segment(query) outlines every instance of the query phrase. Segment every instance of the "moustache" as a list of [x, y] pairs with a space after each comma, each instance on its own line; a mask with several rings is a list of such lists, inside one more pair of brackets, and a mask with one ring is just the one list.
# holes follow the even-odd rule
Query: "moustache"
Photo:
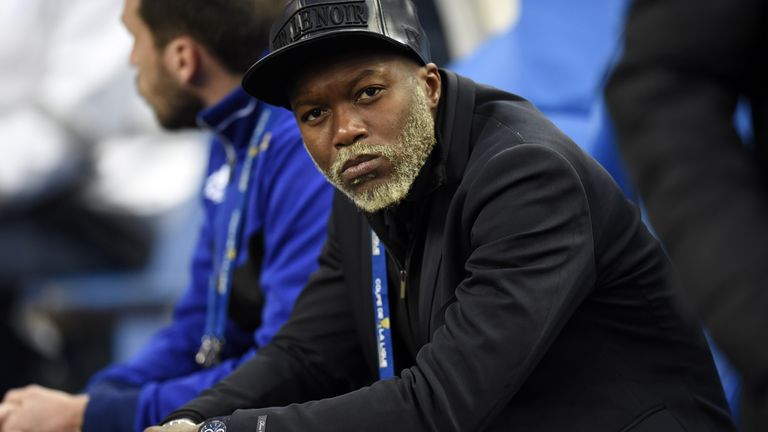
[[335, 179], [340, 179], [345, 166], [348, 162], [361, 156], [371, 156], [388, 158], [392, 159], [393, 152], [390, 146], [375, 143], [371, 143], [367, 141], [358, 141], [340, 149], [329, 171]]

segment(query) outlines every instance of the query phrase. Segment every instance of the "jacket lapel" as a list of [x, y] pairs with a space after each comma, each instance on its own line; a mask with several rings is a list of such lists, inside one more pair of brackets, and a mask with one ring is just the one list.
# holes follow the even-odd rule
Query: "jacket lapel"
[[419, 316], [424, 317], [419, 330], [421, 342], [425, 343], [431, 340], [434, 305], [436, 299], [441, 297], [436, 295], [438, 289], [445, 289], [439, 285], [445, 238], [444, 232], [447, 212], [453, 193], [453, 188], [449, 186], [443, 186], [434, 192], [426, 228], [426, 232], [419, 289]]
[[[424, 318], [418, 331], [421, 342], [425, 343], [431, 340], [435, 319], [432, 313], [439, 313], [443, 302], [452, 296], [454, 287], [444, 286], [446, 282], [442, 276], [441, 267], [445, 243], [445, 228], [449, 205], [462, 178], [471, 153], [470, 142], [475, 97], [474, 86], [472, 82], [449, 71], [441, 70], [441, 74], [444, 81], [444, 94], [438, 109], [436, 131], [438, 141], [444, 160], [440, 167], [444, 184], [433, 192], [426, 232], [419, 289], [419, 316]], [[442, 294], [440, 290], [451, 290]]]

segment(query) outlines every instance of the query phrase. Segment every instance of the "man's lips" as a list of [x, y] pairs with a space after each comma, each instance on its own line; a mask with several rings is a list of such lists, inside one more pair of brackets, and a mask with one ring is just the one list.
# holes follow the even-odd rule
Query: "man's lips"
[[376, 155], [359, 155], [345, 162], [342, 167], [340, 177], [346, 183], [355, 184], [359, 183], [358, 179], [362, 179], [369, 176], [372, 178], [375, 177], [374, 173], [381, 165], [381, 158]]

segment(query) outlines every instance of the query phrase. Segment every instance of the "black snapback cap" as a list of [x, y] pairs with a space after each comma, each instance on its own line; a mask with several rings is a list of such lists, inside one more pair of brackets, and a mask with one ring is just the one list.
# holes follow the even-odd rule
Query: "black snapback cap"
[[347, 47], [371, 47], [376, 46], [393, 48], [411, 56], [423, 65], [430, 61], [428, 40], [419, 22], [415, 6], [410, 0], [291, 0], [273, 25], [270, 32], [270, 53], [255, 63], [245, 74], [242, 84], [244, 89], [253, 96], [270, 104], [290, 108], [286, 86], [291, 71], [300, 71], [305, 64], [302, 60], [310, 58], [321, 60], [324, 52], [337, 52]]

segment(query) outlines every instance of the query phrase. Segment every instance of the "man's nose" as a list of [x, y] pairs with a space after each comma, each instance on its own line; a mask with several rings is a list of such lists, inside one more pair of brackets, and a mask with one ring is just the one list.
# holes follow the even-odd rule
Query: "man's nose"
[[337, 109], [334, 115], [334, 147], [338, 148], [348, 146], [359, 140], [367, 137], [367, 132], [365, 123], [357, 113], [354, 107], [342, 107]]

